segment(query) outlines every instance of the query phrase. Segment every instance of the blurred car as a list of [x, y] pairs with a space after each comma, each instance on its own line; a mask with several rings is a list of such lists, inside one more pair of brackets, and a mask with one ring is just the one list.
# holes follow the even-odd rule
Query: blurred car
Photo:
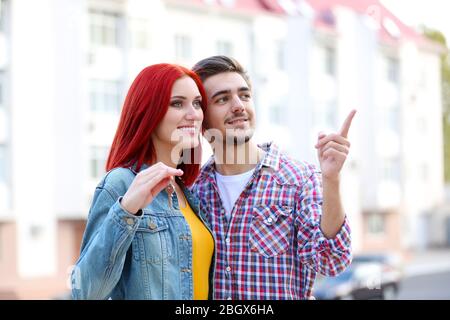
[[381, 278], [382, 283], [385, 287], [389, 287], [394, 288], [393, 292], [385, 292], [386, 299], [394, 297], [388, 293], [397, 293], [400, 282], [401, 283], [403, 276], [403, 264], [402, 260], [399, 255], [388, 253], [376, 253], [374, 254], [360, 254], [355, 256], [352, 261], [352, 264], [371, 263], [377, 263], [381, 264], [382, 269], [381, 274]]
[[316, 299], [355, 299], [359, 300], [376, 299], [382, 299], [391, 300], [396, 298], [402, 278], [402, 269], [400, 259], [393, 255], [387, 254], [364, 254], [355, 256], [350, 266], [342, 273], [335, 277], [330, 277], [318, 276], [314, 287], [313, 294]]

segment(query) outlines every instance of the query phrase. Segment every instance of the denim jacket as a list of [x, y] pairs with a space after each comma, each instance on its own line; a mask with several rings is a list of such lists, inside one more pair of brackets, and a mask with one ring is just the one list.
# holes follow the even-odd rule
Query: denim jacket
[[[71, 274], [72, 293], [73, 299], [155, 299], [162, 300], [169, 299], [176, 300], [193, 299], [192, 254], [192, 240], [190, 228], [179, 208], [177, 197], [173, 194], [171, 208], [169, 204], [167, 191], [163, 190], [155, 198], [150, 205], [143, 209], [140, 216], [130, 214], [122, 208], [119, 201], [131, 184], [136, 174], [133, 168], [117, 168], [109, 171], [96, 188], [91, 206], [81, 247], [81, 254]], [[178, 179], [186, 198], [193, 211], [199, 216], [201, 221], [206, 225], [204, 215], [199, 214], [198, 201]], [[209, 297], [212, 298], [214, 261], [214, 256], [210, 268]]]

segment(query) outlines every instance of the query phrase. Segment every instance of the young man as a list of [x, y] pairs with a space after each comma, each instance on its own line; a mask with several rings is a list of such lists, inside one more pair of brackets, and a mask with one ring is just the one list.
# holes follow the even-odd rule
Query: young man
[[208, 102], [204, 122], [214, 154], [202, 169], [193, 190], [200, 200], [200, 209], [208, 218], [216, 237], [216, 261], [213, 287], [215, 299], [309, 299], [312, 295], [312, 289], [317, 272], [331, 277], [343, 271], [351, 263], [351, 247], [350, 230], [346, 216], [341, 204], [339, 189], [340, 172], [349, 150], [350, 144], [346, 138], [355, 111], [351, 112], [339, 133], [327, 135], [320, 134], [316, 145], [321, 171], [306, 162], [295, 161], [279, 151], [275, 144], [270, 143], [259, 146], [252, 139], [256, 120], [250, 80], [240, 64], [234, 59], [223, 56], [214, 56], [198, 62], [192, 69], [201, 77], [207, 94]]

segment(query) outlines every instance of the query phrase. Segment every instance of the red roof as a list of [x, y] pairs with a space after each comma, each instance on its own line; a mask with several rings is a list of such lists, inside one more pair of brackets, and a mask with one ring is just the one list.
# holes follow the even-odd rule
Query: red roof
[[[378, 0], [306, 0], [311, 7], [316, 11], [316, 25], [320, 26], [325, 22], [320, 20], [322, 12], [333, 12], [333, 9], [339, 6], [349, 8], [360, 14], [369, 16], [380, 28], [379, 33], [381, 40], [385, 42], [394, 43], [398, 41], [398, 39], [404, 38], [420, 42], [424, 41], [422, 35], [417, 32], [412, 28], [406, 25], [396, 16], [391, 12]], [[394, 28], [398, 30], [398, 38], [393, 33], [389, 31], [389, 23]]]
[[[430, 46], [431, 42], [413, 29], [405, 24], [385, 7], [379, 0], [283, 0], [287, 2], [291, 1], [294, 4], [298, 4], [303, 1], [311, 7], [315, 14], [314, 23], [317, 28], [335, 30], [335, 17], [334, 12], [337, 7], [346, 7], [362, 15], [368, 15], [380, 26], [379, 33], [381, 41], [391, 44], [398, 44], [400, 40], [406, 38], [412, 40], [421, 45]], [[175, 2], [200, 6], [211, 6], [236, 11], [246, 12], [252, 14], [268, 13], [275, 14], [289, 14], [281, 4], [281, 0], [165, 0], [171, 2]], [[398, 31], [398, 36], [395, 36], [395, 31]]]
[[267, 6], [266, 2], [278, 2], [271, 0], [266, 1], [260, 0], [165, 0], [171, 3], [176, 2], [184, 4], [208, 7], [209, 6], [250, 13], [276, 13], [276, 10], [271, 10], [274, 8]]

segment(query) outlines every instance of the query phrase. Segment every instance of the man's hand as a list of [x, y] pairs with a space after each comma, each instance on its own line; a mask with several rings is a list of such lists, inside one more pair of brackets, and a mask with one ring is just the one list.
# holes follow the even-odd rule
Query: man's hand
[[352, 110], [344, 122], [339, 132], [326, 135], [321, 132], [318, 137], [318, 141], [315, 147], [317, 149], [319, 161], [322, 173], [322, 177], [331, 181], [339, 181], [340, 172], [348, 154], [349, 153], [350, 143], [347, 138], [351, 123], [356, 112], [356, 110]]

